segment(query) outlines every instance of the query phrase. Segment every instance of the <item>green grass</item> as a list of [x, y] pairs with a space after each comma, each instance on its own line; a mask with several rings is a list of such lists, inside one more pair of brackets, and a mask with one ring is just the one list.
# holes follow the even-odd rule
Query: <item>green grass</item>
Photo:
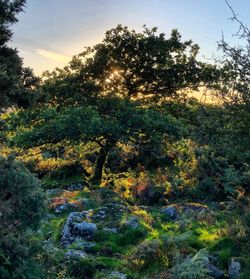
[[43, 222], [41, 228], [42, 233], [44, 238], [46, 239], [51, 238], [54, 243], [57, 244], [59, 243], [61, 237], [61, 233], [65, 222], [67, 217], [65, 216], [61, 216], [52, 219], [48, 221]]

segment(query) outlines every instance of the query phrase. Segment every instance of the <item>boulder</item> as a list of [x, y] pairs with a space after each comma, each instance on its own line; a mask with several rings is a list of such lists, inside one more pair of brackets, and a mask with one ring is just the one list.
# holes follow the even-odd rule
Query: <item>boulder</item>
[[71, 212], [68, 217], [65, 224], [62, 232], [61, 243], [62, 247], [66, 248], [66, 247], [80, 238], [82, 238], [86, 240], [90, 240], [93, 236], [95, 233], [97, 229], [96, 225], [92, 223], [83, 221], [83, 217], [87, 218], [89, 213], [89, 211], [84, 211], [82, 212]]
[[220, 269], [216, 266], [210, 263], [207, 266], [208, 271], [210, 276], [215, 279], [221, 279], [225, 278], [224, 271]]
[[80, 237], [84, 237], [86, 239], [92, 239], [97, 229], [97, 228], [96, 224], [83, 221], [84, 222], [78, 223], [73, 222], [71, 226], [71, 230], [73, 234], [74, 235]]
[[138, 228], [139, 224], [138, 218], [134, 216], [131, 217], [127, 220], [125, 222], [126, 226], [130, 227], [130, 228], [134, 229]]
[[228, 270], [228, 274], [230, 279], [236, 279], [240, 278], [241, 265], [240, 262], [234, 259], [233, 258], [230, 262]]
[[78, 259], [82, 259], [88, 257], [87, 253], [81, 250], [68, 250], [65, 255], [65, 259], [70, 260]]
[[91, 242], [79, 239], [80, 240], [78, 240], [74, 243], [75, 245], [78, 249], [81, 249], [88, 253], [93, 251], [93, 249], [96, 245], [96, 243], [95, 242]]
[[70, 203], [66, 202], [66, 203], [60, 205], [56, 207], [55, 208], [55, 212], [56, 214], [60, 214], [68, 211], [73, 210], [79, 207], [77, 206], [79, 205], [72, 203]]
[[208, 207], [202, 204], [196, 203], [187, 203], [182, 206], [182, 212], [184, 213], [191, 212], [199, 214], [200, 212], [205, 211], [210, 211]]
[[177, 219], [179, 217], [179, 213], [175, 205], [169, 205], [169, 206], [162, 208], [161, 211], [165, 216], [172, 219], [173, 220]]

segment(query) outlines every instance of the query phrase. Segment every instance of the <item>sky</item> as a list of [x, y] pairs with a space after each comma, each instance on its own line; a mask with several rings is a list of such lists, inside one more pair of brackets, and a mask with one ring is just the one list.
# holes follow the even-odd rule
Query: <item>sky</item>
[[[229, 18], [233, 15], [224, 0], [28, 0], [23, 13], [18, 16], [19, 21], [13, 28], [14, 35], [10, 44], [13, 47], [17, 48], [21, 57], [23, 57], [24, 65], [33, 68], [35, 73], [40, 75], [43, 71], [65, 66], [70, 61], [71, 57], [83, 51], [85, 46], [91, 46], [102, 41], [106, 31], [117, 26], [118, 24], [122, 24], [141, 32], [144, 23], [149, 27], [157, 26], [159, 31], [169, 35], [172, 29], [177, 28], [181, 33], [183, 40], [191, 39], [200, 46], [200, 59], [204, 59], [210, 62], [213, 56], [217, 55], [217, 43], [221, 38], [223, 33], [225, 38], [235, 44], [236, 42], [232, 36], [237, 30], [237, 25], [233, 23]], [[240, 19], [250, 27], [250, 20], [249, 16], [250, 6], [250, 0], [228, 0]]]

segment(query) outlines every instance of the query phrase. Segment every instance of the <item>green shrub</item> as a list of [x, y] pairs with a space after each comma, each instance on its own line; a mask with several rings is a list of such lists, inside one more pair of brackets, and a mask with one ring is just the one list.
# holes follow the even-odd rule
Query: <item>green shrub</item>
[[192, 257], [190, 256], [183, 258], [178, 252], [175, 258], [175, 262], [174, 266], [171, 271], [173, 278], [174, 279], [209, 279], [208, 272], [206, 266], [208, 262], [207, 253], [205, 250], [200, 250], [196, 255]]
[[121, 237], [118, 241], [118, 245], [122, 246], [133, 245], [137, 244], [140, 240], [146, 236], [147, 232], [145, 228], [141, 227], [135, 228], [136, 229], [125, 227], [127, 228], [122, 229], [121, 232]]
[[164, 251], [162, 243], [158, 240], [154, 239], [152, 240], [146, 240], [144, 241], [133, 249], [128, 257], [128, 263], [129, 267], [135, 270], [144, 271], [150, 269], [150, 270], [155, 269], [153, 270], [161, 269], [167, 266], [168, 264], [168, 259], [165, 252]]
[[44, 197], [38, 180], [24, 167], [22, 163], [15, 161], [13, 157], [0, 158], [0, 210], [1, 214], [0, 225], [0, 246], [1, 276], [6, 279], [10, 278], [12, 279], [20, 277], [20, 270], [25, 269], [26, 262], [30, 262], [31, 257], [34, 253], [31, 248], [28, 232], [30, 229], [35, 230], [38, 226], [40, 220], [44, 213], [45, 209]]
[[97, 271], [101, 269], [105, 268], [104, 264], [97, 260], [91, 257], [87, 257], [82, 259], [73, 260], [67, 263], [68, 274], [73, 277], [79, 279], [92, 279]]

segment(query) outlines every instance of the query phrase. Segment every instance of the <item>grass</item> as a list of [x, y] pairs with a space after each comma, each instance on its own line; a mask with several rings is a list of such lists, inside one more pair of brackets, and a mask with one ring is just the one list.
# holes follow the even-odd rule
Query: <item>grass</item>
[[44, 238], [46, 239], [51, 238], [52, 241], [56, 244], [58, 244], [60, 240], [62, 230], [67, 217], [65, 216], [59, 216], [61, 217], [56, 217], [50, 220], [46, 221], [45, 220], [42, 224], [41, 230]]
[[[229, 261], [231, 257], [239, 257], [241, 252], [236, 246], [236, 242], [234, 238], [228, 236], [227, 228], [231, 226], [221, 212], [215, 212], [214, 221], [209, 223], [204, 219], [200, 220], [194, 215], [184, 215], [178, 220], [173, 221], [165, 218], [160, 211], [161, 207], [147, 207], [131, 206], [125, 203], [127, 209], [121, 212], [119, 207], [114, 209], [108, 205], [114, 198], [118, 203], [121, 201], [116, 194], [111, 194], [109, 189], [100, 189], [92, 192], [85, 190], [79, 191], [72, 199], [85, 198], [89, 201], [83, 209], [93, 208], [94, 215], [105, 208], [107, 217], [98, 219], [91, 220], [96, 223], [98, 228], [95, 238], [96, 246], [91, 249], [90, 254], [91, 260], [84, 261], [83, 266], [76, 266], [79, 272], [84, 270], [91, 272], [87, 267], [89, 265], [96, 269], [92, 278], [108, 278], [108, 271], [118, 271], [126, 273], [130, 279], [154, 278], [152, 276], [172, 267], [175, 253], [178, 251], [184, 255], [193, 255], [201, 249], [206, 248], [211, 255], [215, 255], [218, 259], [220, 268], [227, 270]], [[145, 241], [159, 240], [162, 244], [162, 248], [167, 252], [163, 252], [165, 265], [161, 264], [163, 259], [156, 262], [152, 260], [151, 264], [146, 267], [139, 270], [132, 270], [127, 263], [129, 257], [135, 248]], [[67, 216], [67, 214], [44, 221], [41, 230], [45, 239], [51, 238], [55, 246], [62, 252], [59, 243], [61, 232]], [[125, 221], [131, 216], [136, 216], [139, 224], [138, 228], [133, 229], [125, 225]], [[245, 265], [241, 278], [248, 279], [250, 272], [250, 257]], [[60, 183], [60, 189], [69, 184], [78, 182], [80, 177], [72, 177]], [[105, 228], [117, 228], [118, 232], [114, 233], [103, 230]]]

